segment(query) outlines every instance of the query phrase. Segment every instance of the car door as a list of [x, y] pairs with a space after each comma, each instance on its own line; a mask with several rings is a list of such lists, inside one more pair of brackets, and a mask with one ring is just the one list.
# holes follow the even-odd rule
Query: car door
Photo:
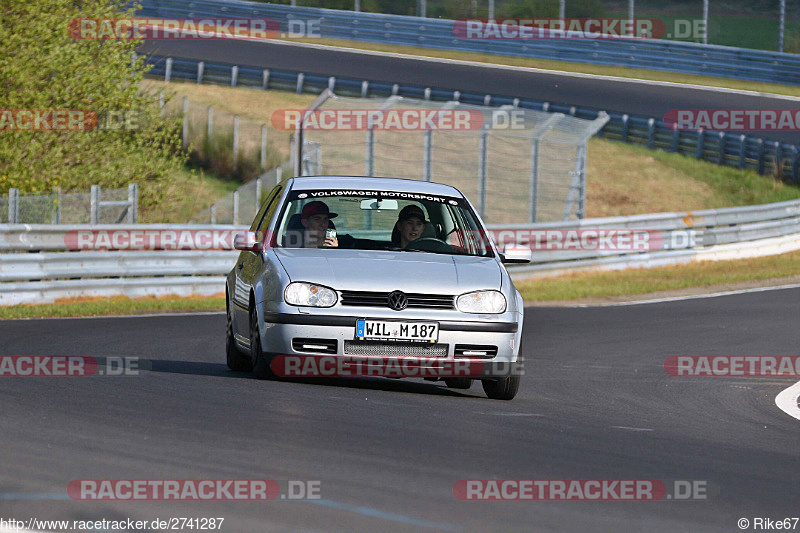
[[[235, 332], [244, 337], [249, 337], [249, 293], [255, 282], [255, 276], [260, 271], [263, 258], [263, 252], [242, 251], [234, 268], [234, 311]], [[283, 187], [279, 184], [270, 193], [256, 216], [250, 229], [260, 235], [262, 240], [274, 210]]]

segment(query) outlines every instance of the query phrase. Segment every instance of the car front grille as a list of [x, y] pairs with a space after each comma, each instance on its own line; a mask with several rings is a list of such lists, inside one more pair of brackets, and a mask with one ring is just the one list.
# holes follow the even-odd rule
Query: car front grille
[[[341, 305], [350, 306], [389, 307], [389, 292], [346, 291], [341, 291]], [[422, 294], [416, 293], [406, 293], [408, 300], [407, 308], [448, 309], [454, 309], [454, 296], [450, 295]]]
[[393, 342], [364, 342], [350, 341], [344, 340], [344, 355], [351, 355], [401, 356], [447, 356], [448, 344], [442, 344]]

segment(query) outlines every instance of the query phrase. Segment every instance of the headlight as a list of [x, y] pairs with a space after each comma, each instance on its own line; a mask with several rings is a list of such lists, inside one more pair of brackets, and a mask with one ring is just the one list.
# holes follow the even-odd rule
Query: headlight
[[489, 313], [493, 314], [505, 312], [506, 308], [506, 300], [503, 294], [498, 291], [490, 290], [488, 291], [478, 291], [464, 294], [458, 297], [456, 302], [456, 306], [459, 311], [467, 313]]
[[299, 306], [328, 307], [333, 306], [337, 301], [337, 295], [335, 291], [326, 287], [309, 283], [299, 282], [293, 282], [288, 285], [285, 290], [285, 300], [288, 304]]

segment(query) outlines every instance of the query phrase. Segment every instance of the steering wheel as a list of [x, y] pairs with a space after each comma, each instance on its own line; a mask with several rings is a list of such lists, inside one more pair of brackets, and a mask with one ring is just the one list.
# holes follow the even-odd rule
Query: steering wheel
[[415, 250], [431, 252], [451, 253], [455, 251], [453, 247], [444, 241], [433, 237], [422, 237], [410, 242], [406, 245], [405, 249], [410, 250]]

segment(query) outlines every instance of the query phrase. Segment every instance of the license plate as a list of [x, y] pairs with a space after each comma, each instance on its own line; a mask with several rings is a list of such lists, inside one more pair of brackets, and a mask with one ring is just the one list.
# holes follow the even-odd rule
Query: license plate
[[381, 340], [411, 342], [428, 342], [435, 343], [438, 339], [438, 323], [432, 322], [406, 322], [359, 319], [356, 325], [356, 337], [359, 340]]

